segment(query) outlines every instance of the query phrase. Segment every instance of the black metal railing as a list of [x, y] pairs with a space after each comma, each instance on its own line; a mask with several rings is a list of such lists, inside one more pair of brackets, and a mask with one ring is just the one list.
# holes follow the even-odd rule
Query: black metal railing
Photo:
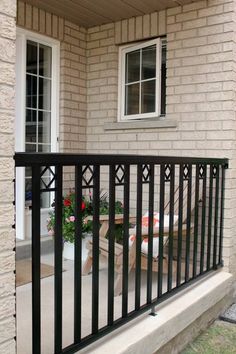
[[[55, 203], [55, 238], [54, 315], [54, 353], [73, 353], [149, 309], [153, 310], [156, 305], [209, 272], [217, 269], [223, 265], [222, 254], [225, 170], [228, 165], [228, 159], [114, 155], [35, 154], [15, 153], [15, 167], [30, 167], [32, 171], [32, 332], [33, 354], [44, 352], [41, 346], [41, 291], [40, 268], [40, 212], [41, 194], [46, 192], [54, 193]], [[73, 167], [70, 171], [70, 187], [75, 189], [75, 248], [73, 296], [74, 312], [73, 326], [74, 330], [73, 341], [63, 349], [63, 240], [62, 217], [63, 208], [62, 201], [65, 188], [66, 170], [68, 166]], [[88, 189], [93, 198], [92, 261], [91, 288], [91, 316], [86, 320], [91, 321], [91, 332], [84, 335], [82, 317], [83, 301], [82, 290], [83, 286], [82, 267], [82, 199]], [[106, 323], [100, 324], [100, 308], [101, 304], [100, 291], [101, 280], [99, 267], [100, 255], [100, 241], [99, 237], [100, 221], [100, 189], [107, 190], [109, 206], [108, 218], [107, 251], [108, 255], [106, 279], [102, 285], [107, 287], [107, 295], [104, 310], [107, 314]], [[121, 280], [120, 302], [116, 302], [115, 290], [116, 270], [116, 243], [114, 238], [115, 222], [115, 202], [119, 199], [123, 205], [123, 225], [122, 230], [123, 240], [120, 244], [123, 248], [120, 274]], [[131, 226], [130, 215], [136, 216], [134, 261], [131, 268], [131, 247], [129, 241], [129, 230]], [[144, 236], [143, 214], [148, 211], [147, 232]], [[51, 177], [50, 181], [42, 183], [43, 175], [49, 169]], [[144, 237], [149, 245], [144, 256], [142, 245]], [[159, 224], [154, 226], [154, 212], [158, 212]], [[158, 247], [158, 257], [153, 257], [154, 247]], [[158, 238], [158, 246], [152, 242], [154, 237]]]

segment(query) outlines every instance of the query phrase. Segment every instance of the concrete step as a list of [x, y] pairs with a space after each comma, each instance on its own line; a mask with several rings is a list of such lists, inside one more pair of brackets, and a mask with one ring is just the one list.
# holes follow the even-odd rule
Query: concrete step
[[[16, 245], [16, 260], [21, 260], [27, 258], [31, 258], [31, 244], [32, 244], [31, 240], [27, 240], [21, 241], [22, 240], [17, 240]], [[41, 237], [41, 255], [45, 255], [53, 252], [54, 248], [54, 242], [52, 237], [50, 236], [44, 236], [46, 237]]]

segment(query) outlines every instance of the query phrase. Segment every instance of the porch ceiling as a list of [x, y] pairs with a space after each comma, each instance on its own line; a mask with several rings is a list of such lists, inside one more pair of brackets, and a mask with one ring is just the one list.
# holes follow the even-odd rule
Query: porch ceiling
[[199, 0], [26, 0], [27, 3], [34, 5], [57, 15], [65, 18], [79, 25], [87, 28], [93, 26], [116, 21], [148, 13], [165, 9], [198, 1]]

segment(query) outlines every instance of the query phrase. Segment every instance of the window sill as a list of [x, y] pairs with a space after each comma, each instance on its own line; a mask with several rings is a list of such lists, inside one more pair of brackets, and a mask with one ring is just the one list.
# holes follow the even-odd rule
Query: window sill
[[136, 120], [124, 122], [119, 122], [105, 123], [104, 126], [104, 131], [115, 130], [138, 129], [142, 129], [161, 128], [176, 128], [177, 126], [177, 121], [173, 120], [163, 119], [150, 120], [146, 119], [147, 120]]

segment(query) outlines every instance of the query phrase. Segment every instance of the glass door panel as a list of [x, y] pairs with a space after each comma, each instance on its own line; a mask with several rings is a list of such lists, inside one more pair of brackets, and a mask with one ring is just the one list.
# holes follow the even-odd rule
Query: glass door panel
[[[52, 48], [30, 40], [27, 40], [26, 51], [26, 98], [25, 123], [26, 127], [25, 132], [25, 152], [51, 152], [51, 95], [52, 67]], [[31, 175], [30, 171], [26, 171], [25, 180], [25, 195], [26, 205], [30, 206], [31, 196]], [[43, 193], [41, 200], [41, 207], [46, 208], [50, 207], [50, 197], [47, 193]]]

